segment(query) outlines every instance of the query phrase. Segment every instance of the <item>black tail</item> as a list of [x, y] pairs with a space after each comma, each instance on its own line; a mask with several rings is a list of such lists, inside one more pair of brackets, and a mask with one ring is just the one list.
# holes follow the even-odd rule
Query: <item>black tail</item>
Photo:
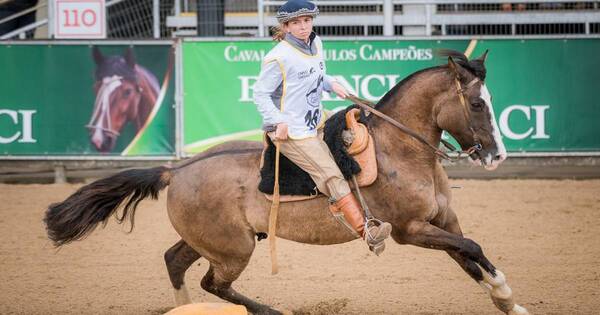
[[84, 238], [92, 232], [101, 221], [105, 227], [110, 215], [116, 212], [120, 205], [124, 204], [122, 215], [116, 215], [117, 220], [121, 224], [128, 216], [131, 222], [131, 228], [133, 230], [135, 209], [140, 201], [150, 196], [154, 199], [158, 198], [158, 193], [169, 184], [170, 178], [169, 168], [162, 167], [126, 170], [115, 175], [99, 180], [82, 187], [63, 202], [51, 204], [46, 212], [44, 220], [49, 238], [54, 242], [55, 246], [60, 246]]

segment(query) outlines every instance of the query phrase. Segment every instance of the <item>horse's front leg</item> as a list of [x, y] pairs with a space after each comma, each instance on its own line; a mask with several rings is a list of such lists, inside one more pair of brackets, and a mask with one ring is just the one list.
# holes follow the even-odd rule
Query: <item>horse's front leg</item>
[[495, 268], [484, 255], [480, 246], [472, 240], [462, 237], [455, 214], [451, 213], [448, 218], [446, 225], [449, 230], [456, 230], [451, 233], [427, 222], [421, 221], [411, 221], [403, 231], [393, 234], [394, 239], [401, 243], [406, 243], [421, 247], [447, 251], [451, 257], [455, 259], [463, 269], [483, 287], [490, 295], [497, 308], [507, 314], [517, 314], [522, 315], [529, 314], [526, 309], [514, 303], [511, 290], [507, 284], [503, 273]]

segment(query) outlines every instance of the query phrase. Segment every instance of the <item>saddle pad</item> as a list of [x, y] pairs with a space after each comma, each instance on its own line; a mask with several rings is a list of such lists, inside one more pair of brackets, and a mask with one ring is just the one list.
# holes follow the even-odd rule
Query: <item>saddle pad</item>
[[[342, 138], [342, 133], [347, 127], [347, 113], [352, 116], [358, 116], [361, 123], [366, 123], [367, 119], [354, 105], [337, 112], [326, 121], [324, 129], [324, 139], [345, 179], [350, 180], [353, 175], [358, 175], [359, 186], [371, 184], [376, 179], [377, 167], [367, 163], [365, 168], [369, 170], [361, 179], [361, 167], [357, 161], [357, 156], [360, 161], [375, 160], [374, 142], [370, 136], [362, 136], [370, 141], [370, 145], [362, 146], [362, 151], [353, 157], [348, 152]], [[281, 196], [294, 196], [285, 200], [298, 201], [298, 197], [303, 196], [313, 198], [317, 196], [315, 183], [309, 175], [288, 159], [284, 155], [280, 155], [280, 170], [279, 179]], [[274, 175], [275, 147], [269, 138], [265, 136], [265, 147], [261, 161], [259, 191], [272, 196], [274, 184]], [[352, 113], [348, 111], [355, 109]]]

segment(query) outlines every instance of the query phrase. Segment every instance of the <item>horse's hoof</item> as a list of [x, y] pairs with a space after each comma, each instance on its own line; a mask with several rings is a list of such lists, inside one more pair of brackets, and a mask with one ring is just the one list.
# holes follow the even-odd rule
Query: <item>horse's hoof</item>
[[499, 287], [505, 284], [506, 283], [506, 279], [505, 275], [499, 270], [497, 269], [495, 270], [496, 276], [492, 276], [492, 275], [486, 272], [483, 273], [484, 280], [493, 287]]
[[517, 304], [515, 304], [513, 308], [513, 309], [508, 312], [508, 315], [530, 315], [530, 313], [523, 307]]

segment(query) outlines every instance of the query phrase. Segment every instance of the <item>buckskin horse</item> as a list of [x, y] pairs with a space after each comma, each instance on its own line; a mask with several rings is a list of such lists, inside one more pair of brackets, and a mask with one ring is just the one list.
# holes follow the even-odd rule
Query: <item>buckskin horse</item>
[[94, 90], [96, 94], [95, 104], [91, 120], [86, 126], [90, 131], [90, 139], [97, 151], [108, 152], [114, 148], [116, 140], [126, 123], [131, 121], [134, 125], [136, 133], [140, 131], [146, 123], [154, 107], [160, 90], [158, 81], [154, 75], [144, 67], [136, 64], [135, 58], [132, 48], [127, 48], [123, 56], [104, 56], [95, 45], [92, 55], [96, 65]]
[[[167, 204], [168, 215], [173, 226], [182, 239], [164, 253], [166, 265], [174, 290], [178, 305], [189, 303], [190, 299], [184, 283], [184, 274], [191, 264], [203, 256], [211, 265], [200, 283], [203, 289], [229, 302], [245, 305], [251, 312], [258, 314], [280, 314], [280, 312], [240, 294], [231, 286], [245, 268], [255, 247], [255, 237], [267, 232], [270, 203], [257, 188], [259, 181], [259, 161], [263, 145], [255, 142], [234, 141], [219, 145], [174, 166], [127, 170], [84, 186], [63, 202], [50, 205], [45, 218], [49, 238], [58, 246], [84, 238], [101, 222], [106, 223], [110, 215], [123, 205], [118, 221], [133, 220], [136, 207], [141, 200], [147, 197], [157, 198], [159, 191], [169, 186]], [[392, 238], [398, 243], [445, 251], [487, 292], [498, 309], [508, 314], [528, 314], [526, 309], [514, 303], [511, 291], [502, 272], [491, 263], [475, 241], [463, 237], [460, 226], [451, 203], [451, 195], [447, 175], [435, 152], [380, 118], [372, 116], [367, 123], [375, 141], [379, 175], [373, 184], [361, 190], [375, 216], [393, 225]], [[439, 144], [443, 129], [452, 135], [463, 148], [478, 148], [470, 154], [471, 161], [492, 170], [507, 157], [495, 119], [489, 92], [484, 82], [486, 73], [484, 63], [487, 52], [477, 59], [469, 61], [462, 53], [447, 51], [448, 63], [416, 72], [400, 82], [381, 99], [376, 108], [421, 135], [431, 144]], [[281, 204], [276, 232], [279, 237], [303, 243], [326, 245], [344, 243], [355, 239], [329, 212], [327, 199], [323, 197], [298, 202]]]

